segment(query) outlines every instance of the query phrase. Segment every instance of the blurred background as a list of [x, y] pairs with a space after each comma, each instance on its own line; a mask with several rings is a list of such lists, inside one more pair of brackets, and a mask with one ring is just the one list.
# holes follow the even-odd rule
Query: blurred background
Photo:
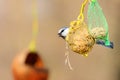
[[[71, 64], [74, 69], [73, 71], [70, 71], [67, 65], [66, 67], [64, 63], [65, 59], [65, 41], [62, 39], [58, 37], [57, 33], [60, 28], [64, 26], [69, 26], [70, 21], [71, 21], [76, 19], [80, 11], [81, 4], [83, 0], [38, 0], [39, 22], [39, 33], [37, 41], [37, 50], [41, 53], [39, 53], [42, 57], [46, 66], [49, 68], [50, 72], [49, 80], [120, 80], [120, 35], [119, 31], [120, 29], [119, 25], [120, 21], [120, 0], [99, 0], [99, 2], [106, 16], [109, 26], [109, 28], [110, 40], [114, 42], [115, 48], [113, 49], [114, 50], [103, 47], [95, 45], [92, 51], [90, 52], [88, 57], [84, 57], [71, 51], [70, 52], [70, 58]], [[0, 0], [0, 80], [13, 80], [11, 69], [11, 65], [12, 61], [16, 54], [18, 54], [28, 47], [29, 44], [32, 37], [32, 9], [31, 4], [32, 6], [32, 0]]]

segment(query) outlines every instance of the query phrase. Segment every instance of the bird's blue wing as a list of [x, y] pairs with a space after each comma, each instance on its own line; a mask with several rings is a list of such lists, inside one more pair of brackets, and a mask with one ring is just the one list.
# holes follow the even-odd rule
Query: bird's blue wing
[[114, 43], [112, 42], [110, 42], [110, 45], [105, 45], [105, 41], [101, 40], [96, 40], [96, 44], [101, 45], [106, 47], [111, 48], [113, 49], [114, 47]]

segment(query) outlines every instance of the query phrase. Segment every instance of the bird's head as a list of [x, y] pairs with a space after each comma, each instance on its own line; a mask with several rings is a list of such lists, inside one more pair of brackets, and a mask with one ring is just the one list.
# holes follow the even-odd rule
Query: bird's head
[[69, 28], [68, 27], [64, 27], [62, 28], [58, 31], [58, 35], [64, 39], [65, 39], [69, 31]]

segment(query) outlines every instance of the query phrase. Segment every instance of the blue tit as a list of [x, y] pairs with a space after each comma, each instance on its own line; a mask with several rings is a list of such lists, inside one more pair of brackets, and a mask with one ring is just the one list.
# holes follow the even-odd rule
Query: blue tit
[[62, 28], [58, 31], [58, 35], [64, 39], [65, 39], [69, 31], [69, 28], [68, 27], [64, 27]]
[[[64, 39], [65, 39], [67, 35], [69, 32], [69, 28], [68, 27], [64, 27], [62, 28], [58, 31], [58, 35]], [[101, 45], [106, 47], [111, 48], [113, 49], [114, 45], [113, 42], [110, 42], [110, 45], [105, 45], [105, 42], [103, 40], [97, 39], [96, 40], [96, 44]]]

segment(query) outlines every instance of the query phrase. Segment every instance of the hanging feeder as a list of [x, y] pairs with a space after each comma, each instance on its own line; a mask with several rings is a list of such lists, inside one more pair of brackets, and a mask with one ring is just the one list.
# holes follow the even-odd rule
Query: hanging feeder
[[12, 69], [14, 80], [48, 80], [48, 69], [46, 69], [41, 58], [41, 56], [39, 56], [39, 52], [36, 51], [36, 41], [38, 33], [38, 16], [37, 11], [36, 7], [37, 9], [36, 3], [37, 5], [37, 1], [35, 0], [31, 0], [33, 1], [32, 3], [32, 7], [33, 23], [33, 28], [32, 39], [30, 43], [29, 48], [23, 52], [17, 55], [14, 59], [12, 65]]
[[67, 36], [66, 35], [66, 40], [68, 43], [71, 50], [77, 53], [81, 54], [85, 56], [87, 56], [89, 51], [92, 49], [94, 44], [95, 44], [95, 40], [94, 39], [89, 33], [88, 28], [85, 22], [84, 21], [84, 15], [83, 14], [85, 6], [88, 1], [89, 0], [85, 0], [82, 5], [82, 6], [81, 10], [80, 15], [79, 15], [77, 20], [71, 22], [70, 25], [69, 32]]
[[103, 13], [102, 9], [99, 4], [97, 0], [91, 0], [89, 5], [88, 8], [88, 14], [87, 12], [88, 18], [88, 26], [90, 34], [96, 39], [99, 40], [103, 40], [105, 43], [105, 45], [110, 45], [109, 37], [108, 26], [106, 19]]

